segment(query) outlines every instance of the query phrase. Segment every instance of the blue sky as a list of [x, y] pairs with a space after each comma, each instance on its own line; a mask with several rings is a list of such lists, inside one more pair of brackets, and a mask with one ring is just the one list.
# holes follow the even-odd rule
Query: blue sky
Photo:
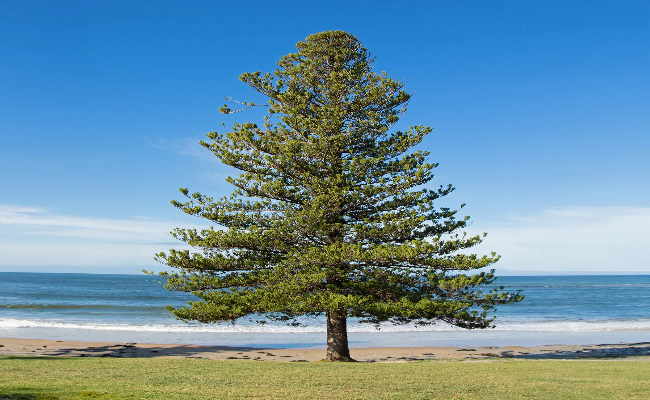
[[406, 82], [406, 90], [416, 93], [399, 127], [422, 124], [435, 128], [419, 148], [431, 151], [431, 161], [440, 163], [434, 183], [458, 187], [443, 203], [451, 207], [464, 203], [473, 222], [469, 233], [488, 231], [488, 238], [475, 252], [498, 251], [503, 257], [496, 266], [505, 273], [558, 272], [650, 272], [645, 250], [650, 240], [650, 138], [650, 1], [418, 1], [238, 2], [145, 0], [75, 1], [3, 0], [0, 7], [0, 271], [138, 273], [142, 268], [161, 269], [152, 259], [153, 253], [180, 246], [164, 233], [175, 227], [208, 226], [204, 221], [184, 215], [168, 203], [179, 196], [179, 186], [219, 197], [232, 191], [222, 179], [232, 172], [197, 144], [208, 133], [236, 122], [259, 121], [259, 112], [224, 115], [217, 112], [225, 96], [259, 102], [264, 100], [236, 78], [242, 72], [272, 70], [280, 57], [295, 50], [295, 43], [316, 32], [340, 28], [356, 35], [377, 59], [377, 69]]

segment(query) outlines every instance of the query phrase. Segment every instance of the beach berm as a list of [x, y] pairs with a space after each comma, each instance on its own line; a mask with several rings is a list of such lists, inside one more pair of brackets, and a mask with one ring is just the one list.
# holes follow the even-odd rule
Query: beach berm
[[[0, 338], [0, 356], [94, 357], [139, 358], [192, 358], [196, 359], [313, 362], [325, 358], [326, 350], [320, 349], [241, 347], [221, 346], [205, 346], [178, 344], [163, 344], [120, 342], [94, 342], [20, 339]], [[398, 347], [352, 348], [351, 352], [358, 361], [373, 362], [405, 362], [456, 359], [473, 360], [508, 359], [573, 359], [596, 358], [625, 358], [650, 361], [650, 342], [632, 343], [577, 345], [550, 345], [530, 347], [513, 346], [497, 347], [488, 346], [464, 348], [454, 347]]]

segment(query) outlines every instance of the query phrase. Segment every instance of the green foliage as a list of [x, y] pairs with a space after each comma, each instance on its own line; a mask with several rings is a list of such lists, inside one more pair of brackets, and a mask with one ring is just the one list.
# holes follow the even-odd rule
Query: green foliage
[[[420, 125], [391, 133], [411, 98], [400, 82], [373, 71], [374, 60], [355, 37], [339, 30], [314, 34], [296, 45], [298, 52], [280, 58], [274, 73], [244, 73], [238, 78], [268, 98], [268, 115], [261, 124], [237, 122], [228, 133], [209, 132], [210, 142], [200, 141], [225, 164], [243, 172], [226, 180], [236, 188], [231, 196], [218, 199], [180, 189], [188, 200], [171, 202], [185, 213], [210, 220], [223, 229], [175, 229], [172, 236], [193, 246], [193, 252], [174, 250], [156, 255], [156, 259], [180, 272], [163, 272], [170, 290], [191, 292], [202, 299], [182, 308], [168, 308], [177, 318], [202, 322], [233, 321], [248, 314], [296, 323], [295, 317], [338, 310], [369, 323], [381, 322], [430, 324], [440, 320], [465, 328], [488, 328], [492, 323], [491, 314], [497, 304], [519, 300], [523, 297], [499, 290], [484, 292], [479, 289], [495, 280], [494, 271], [468, 275], [463, 273], [492, 265], [499, 257], [460, 254], [481, 242], [481, 236], [468, 237], [460, 231], [467, 226], [468, 217], [457, 218], [457, 210], [435, 206], [435, 201], [455, 190], [452, 186], [429, 188], [436, 164], [427, 163], [427, 151], [410, 151], [433, 129]], [[226, 114], [237, 112], [225, 105], [220, 110]], [[242, 101], [243, 110], [257, 105]]]

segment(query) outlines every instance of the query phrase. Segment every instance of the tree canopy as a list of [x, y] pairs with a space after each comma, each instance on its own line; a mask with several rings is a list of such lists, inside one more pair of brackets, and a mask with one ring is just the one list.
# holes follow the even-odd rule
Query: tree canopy
[[[457, 210], [436, 206], [436, 200], [455, 190], [452, 186], [431, 187], [435, 165], [427, 162], [428, 151], [412, 151], [432, 129], [421, 125], [391, 132], [404, 112], [411, 97], [402, 83], [374, 70], [374, 59], [354, 35], [341, 31], [315, 33], [296, 45], [298, 51], [280, 58], [273, 73], [244, 73], [238, 78], [267, 98], [268, 115], [259, 123], [237, 123], [226, 133], [209, 132], [210, 142], [200, 141], [201, 145], [215, 154], [222, 162], [242, 172], [226, 180], [235, 187], [232, 195], [218, 199], [180, 188], [188, 200], [171, 202], [186, 213], [212, 221], [218, 227], [201, 230], [176, 228], [170, 235], [190, 245], [194, 250], [172, 250], [155, 255], [157, 260], [179, 271], [161, 273], [168, 281], [166, 289], [191, 292], [201, 299], [180, 308], [167, 307], [178, 319], [205, 322], [233, 321], [246, 315], [294, 323], [297, 316], [327, 316], [327, 359], [350, 360], [347, 338], [347, 318], [356, 317], [362, 322], [377, 324], [382, 322], [428, 324], [443, 321], [456, 326], [473, 329], [490, 327], [497, 304], [521, 300], [521, 296], [498, 289], [481, 290], [496, 279], [494, 271], [465, 274], [494, 264], [499, 257], [463, 253], [483, 240], [480, 236], [467, 237], [461, 230], [467, 226], [469, 217], [457, 218]], [[229, 115], [257, 105], [243, 101], [240, 111], [225, 105], [220, 110]]]

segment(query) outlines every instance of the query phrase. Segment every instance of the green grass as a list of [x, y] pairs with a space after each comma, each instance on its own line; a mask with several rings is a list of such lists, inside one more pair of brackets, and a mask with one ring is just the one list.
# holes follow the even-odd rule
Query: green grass
[[346, 363], [295, 363], [177, 359], [56, 358], [24, 357], [0, 357], [0, 400], [71, 399], [342, 399], [562, 399], [650, 399], [650, 362], [600, 361], [522, 361], [508, 360], [492, 362], [424, 362], [397, 364]]

